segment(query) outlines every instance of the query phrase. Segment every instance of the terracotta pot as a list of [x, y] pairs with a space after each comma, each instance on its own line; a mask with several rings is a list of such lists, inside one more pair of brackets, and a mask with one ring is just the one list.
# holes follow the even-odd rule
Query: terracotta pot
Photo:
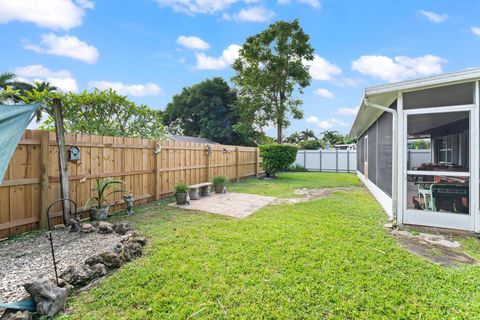
[[107, 219], [110, 206], [104, 206], [104, 207], [97, 208], [99, 207], [92, 207], [90, 213], [90, 220], [92, 221], [101, 220], [105, 220]]
[[175, 195], [176, 199], [176, 203], [179, 205], [185, 205], [187, 201], [187, 193], [176, 193]]

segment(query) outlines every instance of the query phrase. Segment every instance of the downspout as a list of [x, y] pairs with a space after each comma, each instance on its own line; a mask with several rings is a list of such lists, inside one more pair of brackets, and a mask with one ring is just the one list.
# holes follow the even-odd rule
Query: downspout
[[367, 98], [365, 98], [364, 101], [366, 107], [378, 109], [392, 114], [393, 119], [392, 120], [392, 212], [393, 224], [396, 225], [397, 223], [397, 205], [398, 201], [397, 184], [398, 175], [397, 174], [397, 148], [398, 144], [397, 125], [397, 119], [398, 115], [396, 110], [383, 106], [369, 102]]

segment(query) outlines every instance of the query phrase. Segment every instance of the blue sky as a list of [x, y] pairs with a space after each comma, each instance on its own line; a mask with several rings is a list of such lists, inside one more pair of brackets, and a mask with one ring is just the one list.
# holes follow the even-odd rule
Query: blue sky
[[[308, 128], [318, 133], [326, 129], [348, 132], [364, 87], [480, 66], [480, 0], [449, 1], [445, 0], [362, 1], [334, 0], [136, 0], [108, 1], [74, 0], [0, 0], [0, 37], [4, 46], [0, 54], [0, 71], [15, 71], [23, 80], [47, 80], [65, 90], [79, 91], [96, 87], [112, 87], [139, 103], [145, 103], [160, 110], [184, 87], [214, 76], [221, 76], [228, 80], [232, 75], [230, 64], [236, 56], [238, 48], [247, 37], [263, 30], [273, 21], [298, 19], [309, 36], [317, 58], [311, 63], [312, 84], [304, 93], [304, 120], [294, 120], [287, 133]], [[267, 133], [275, 135], [273, 128], [267, 128]]]

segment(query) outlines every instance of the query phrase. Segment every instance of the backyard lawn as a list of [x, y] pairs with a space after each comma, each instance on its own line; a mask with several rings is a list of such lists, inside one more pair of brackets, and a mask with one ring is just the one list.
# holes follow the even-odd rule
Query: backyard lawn
[[[363, 188], [352, 191], [334, 193], [331, 197], [296, 204], [267, 206], [246, 219], [237, 219], [210, 214], [186, 211], [165, 206], [170, 201], [162, 201], [137, 209], [138, 214], [132, 218], [138, 230], [150, 237], [150, 244], [144, 257], [127, 264], [114, 274], [101, 282], [97, 287], [70, 298], [67, 314], [61, 317], [76, 319], [453, 319], [472, 319], [480, 317], [480, 266], [470, 266], [451, 268], [442, 267], [411, 254], [398, 245], [395, 239], [384, 230], [386, 216], [372, 197]], [[283, 173], [277, 180], [265, 181], [254, 179], [231, 185], [230, 191], [289, 197], [296, 188], [360, 186], [355, 175], [327, 173]], [[477, 241], [469, 240], [468, 249], [480, 252]]]

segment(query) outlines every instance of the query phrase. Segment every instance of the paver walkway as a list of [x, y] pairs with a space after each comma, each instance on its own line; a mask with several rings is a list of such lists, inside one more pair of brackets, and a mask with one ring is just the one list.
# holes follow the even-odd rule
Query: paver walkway
[[239, 218], [243, 218], [247, 217], [263, 207], [273, 202], [277, 198], [273, 197], [256, 195], [252, 194], [247, 194], [229, 192], [225, 194], [214, 194], [202, 197], [198, 200], [191, 200], [189, 205], [177, 205], [175, 202], [168, 205], [190, 210], [194, 210], [229, 216]]

